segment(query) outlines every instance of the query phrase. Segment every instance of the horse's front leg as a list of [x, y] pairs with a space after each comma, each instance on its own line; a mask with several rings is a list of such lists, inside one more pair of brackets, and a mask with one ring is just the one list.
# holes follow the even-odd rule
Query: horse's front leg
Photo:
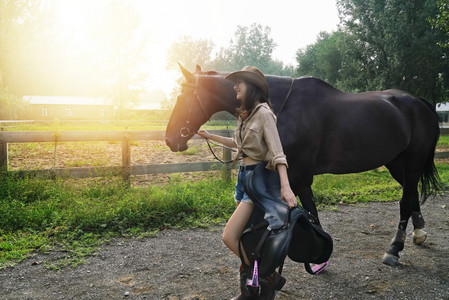
[[[403, 196], [400, 202], [400, 220], [398, 228], [392, 240], [389, 250], [384, 254], [382, 262], [388, 265], [395, 266], [400, 265], [399, 260], [399, 252], [403, 250], [406, 237], [406, 230], [409, 218], [412, 216], [412, 204], [418, 203], [418, 193], [417, 188], [411, 189], [404, 188]], [[413, 220], [415, 227], [418, 225], [423, 227], [425, 225], [422, 223], [415, 223], [415, 220]], [[423, 222], [422, 215], [421, 217]]]
[[399, 260], [399, 252], [403, 250], [406, 237], [406, 229], [408, 221], [408, 217], [407, 219], [402, 219], [402, 217], [397, 230], [397, 231], [391, 242], [390, 248], [384, 255], [382, 261], [383, 263], [388, 265], [395, 266], [400, 265]]

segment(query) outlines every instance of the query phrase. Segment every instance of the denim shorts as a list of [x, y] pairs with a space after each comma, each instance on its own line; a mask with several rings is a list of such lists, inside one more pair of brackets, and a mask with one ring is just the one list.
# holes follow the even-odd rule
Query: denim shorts
[[235, 200], [237, 203], [244, 202], [253, 203], [252, 201], [246, 193], [244, 192], [243, 179], [248, 172], [252, 172], [250, 170], [246, 170], [246, 171], [239, 170], [238, 175], [237, 182], [235, 186], [235, 192], [234, 196]]

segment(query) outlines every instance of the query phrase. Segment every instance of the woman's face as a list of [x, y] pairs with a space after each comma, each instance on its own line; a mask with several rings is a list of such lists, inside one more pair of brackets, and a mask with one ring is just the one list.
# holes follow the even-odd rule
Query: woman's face
[[241, 79], [238, 79], [234, 87], [234, 89], [236, 92], [237, 93], [236, 98], [243, 101], [245, 99], [247, 90], [247, 86], [245, 82]]

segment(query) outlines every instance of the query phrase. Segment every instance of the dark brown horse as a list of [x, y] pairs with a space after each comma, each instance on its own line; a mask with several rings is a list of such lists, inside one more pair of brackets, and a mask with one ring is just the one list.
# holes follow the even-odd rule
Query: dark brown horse
[[[424, 201], [433, 190], [438, 189], [438, 174], [434, 164], [434, 152], [439, 136], [438, 120], [434, 110], [428, 103], [400, 90], [358, 93], [346, 93], [338, 90], [320, 79], [310, 77], [294, 79], [267, 75], [273, 109], [278, 118], [278, 130], [289, 165], [288, 174], [293, 192], [298, 196], [304, 208], [317, 216], [317, 212], [311, 187], [314, 175], [326, 173], [339, 174], [362, 172], [382, 166], [386, 166], [393, 177], [403, 187], [403, 195], [400, 201], [400, 223], [389, 249], [384, 255], [383, 262], [390, 265], [399, 265], [399, 252], [403, 250], [408, 220], [411, 216], [414, 227], [414, 242], [420, 245], [426, 238], [426, 234], [423, 230], [424, 222], [420, 210], [418, 186], [421, 182], [421, 196]], [[234, 115], [238, 104], [232, 82], [223, 78], [224, 73], [197, 71], [193, 73], [181, 68], [186, 79], [182, 92], [179, 96], [166, 130], [166, 143], [172, 151], [183, 151], [187, 149], [187, 142], [204, 123], [216, 112], [227, 111]]]

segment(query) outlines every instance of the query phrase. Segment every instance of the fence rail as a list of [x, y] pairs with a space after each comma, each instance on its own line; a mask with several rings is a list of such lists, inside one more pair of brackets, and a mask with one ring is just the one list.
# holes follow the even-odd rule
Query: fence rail
[[[0, 132], [0, 170], [4, 171], [8, 171], [8, 143], [61, 142], [100, 141], [121, 141], [122, 147], [122, 166], [102, 167], [57, 168], [45, 170], [40, 170], [18, 171], [22, 174], [30, 174], [46, 176], [59, 176], [64, 178], [73, 177], [78, 178], [95, 177], [102, 176], [106, 174], [123, 175], [125, 179], [129, 179], [129, 175], [136, 175], [166, 173], [189, 172], [217, 170], [224, 170], [224, 179], [230, 179], [232, 166], [229, 163], [224, 165], [217, 162], [205, 162], [162, 164], [130, 165], [130, 141], [143, 140], [165, 140], [165, 131], [161, 130], [153, 131], [63, 131], [59, 132], [45, 131], [9, 132], [4, 131]], [[229, 137], [232, 136], [233, 130], [210, 130], [211, 133]], [[231, 151], [227, 149], [223, 149], [223, 160], [229, 161], [231, 157]], [[201, 137], [194, 136], [194, 140]]]
[[[106, 174], [123, 175], [124, 179], [129, 179], [130, 175], [137, 175], [166, 173], [189, 172], [217, 170], [224, 170], [224, 178], [229, 179], [231, 174], [232, 167], [229, 163], [224, 165], [217, 162], [205, 162], [162, 164], [130, 165], [130, 141], [141, 140], [165, 140], [165, 130], [155, 130], [151, 131], [60, 131], [32, 131], [16, 132], [0, 131], [0, 171], [8, 171], [8, 143], [61, 142], [98, 141], [121, 141], [122, 145], [122, 166], [96, 167], [58, 168], [43, 170], [39, 170], [19, 171], [20, 173], [47, 176], [59, 176], [64, 178], [73, 177], [78, 178], [95, 177], [102, 176]], [[233, 135], [233, 130], [210, 130], [211, 133], [229, 137]], [[227, 149], [223, 149], [223, 160], [229, 161], [231, 157], [231, 151]], [[449, 152], [435, 152], [435, 158], [449, 158]], [[441, 127], [441, 134], [449, 134], [449, 127]], [[201, 137], [194, 136], [193, 138], [197, 139]]]

